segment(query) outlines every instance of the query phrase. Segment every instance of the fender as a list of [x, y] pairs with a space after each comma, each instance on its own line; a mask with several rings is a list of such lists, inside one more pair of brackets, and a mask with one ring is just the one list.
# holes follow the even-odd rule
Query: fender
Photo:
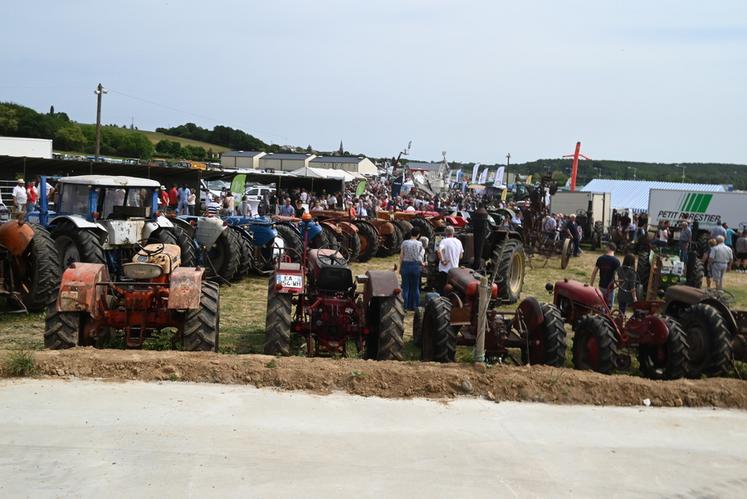
[[56, 215], [50, 222], [49, 227], [50, 231], [59, 224], [67, 222], [73, 224], [76, 228], [90, 230], [96, 234], [102, 244], [106, 244], [108, 237], [108, 230], [101, 224], [97, 222], [91, 222], [80, 216], [76, 215]]
[[102, 307], [106, 298], [106, 288], [96, 284], [110, 281], [108, 270], [105, 265], [88, 263], [75, 262], [63, 272], [57, 303], [57, 311], [62, 312], [85, 312], [94, 319], [102, 317]]
[[159, 227], [166, 228], [171, 228], [175, 227], [171, 220], [167, 217], [163, 215], [161, 215], [157, 217], [156, 222], [157, 223]]
[[326, 227], [331, 230], [336, 234], [338, 235], [342, 233], [341, 228], [335, 223], [331, 221], [327, 220], [327, 221], [318, 222], [321, 226]]
[[167, 218], [161, 214], [155, 221], [149, 221], [145, 223], [142, 232], [142, 240], [148, 240], [154, 232], [162, 228], [173, 228], [174, 224]]
[[[530, 330], [534, 330], [544, 323], [544, 316], [538, 300], [534, 297], [526, 297], [519, 305], [516, 312], [520, 312], [526, 326]], [[518, 313], [514, 320], [514, 321], [518, 321]]]
[[201, 287], [203, 278], [204, 268], [184, 267], [177, 267], [171, 273], [169, 285], [169, 296], [167, 308], [171, 310], [194, 310], [200, 308]]
[[340, 228], [341, 232], [347, 235], [352, 236], [358, 233], [359, 229], [356, 225], [350, 222], [345, 222], [341, 221], [336, 223], [339, 228]]
[[0, 245], [6, 248], [12, 256], [20, 257], [26, 250], [33, 238], [34, 234], [34, 229], [28, 224], [20, 220], [16, 221], [9, 221], [0, 225]]
[[173, 217], [175, 218], [170, 219], [171, 223], [176, 227], [176, 226], [180, 227], [186, 231], [192, 238], [194, 235], [195, 227], [192, 226], [189, 221], [177, 217]]
[[382, 270], [370, 270], [366, 272], [367, 279], [364, 286], [364, 301], [368, 304], [373, 298], [384, 297], [388, 297], [399, 294], [401, 291], [396, 273], [392, 271]]

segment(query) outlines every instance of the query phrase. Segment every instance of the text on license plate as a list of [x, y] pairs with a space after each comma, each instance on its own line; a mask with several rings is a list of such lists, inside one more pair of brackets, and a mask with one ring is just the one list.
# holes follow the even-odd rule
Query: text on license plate
[[276, 275], [276, 282], [286, 288], [294, 288], [298, 289], [302, 288], [302, 276], [298, 275], [281, 275]]

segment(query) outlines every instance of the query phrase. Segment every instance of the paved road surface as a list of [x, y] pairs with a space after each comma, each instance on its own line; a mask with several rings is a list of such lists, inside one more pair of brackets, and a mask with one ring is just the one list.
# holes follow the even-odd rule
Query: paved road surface
[[366, 399], [344, 395], [322, 396], [254, 389], [250, 387], [202, 384], [36, 380], [10, 381], [0, 381], [0, 497], [203, 497], [491, 497], [745, 497], [747, 489], [747, 412], [725, 410], [583, 407], [459, 400], [448, 404], [423, 400]]

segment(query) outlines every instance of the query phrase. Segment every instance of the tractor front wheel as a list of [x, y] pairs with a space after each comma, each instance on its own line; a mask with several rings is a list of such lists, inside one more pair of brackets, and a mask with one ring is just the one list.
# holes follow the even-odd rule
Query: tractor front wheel
[[378, 328], [374, 328], [367, 338], [365, 353], [366, 358], [381, 360], [403, 360], [404, 342], [404, 325], [405, 313], [403, 300], [401, 294], [379, 299], [378, 314], [375, 314], [379, 323]]
[[421, 360], [426, 361], [444, 362], [455, 362], [457, 329], [450, 324], [450, 320], [452, 304], [446, 297], [437, 297], [429, 300], [426, 304], [423, 316], [421, 344]]
[[577, 323], [573, 344], [573, 363], [575, 369], [584, 370], [592, 370], [604, 374], [611, 374], [615, 366], [615, 360], [617, 353], [617, 342], [615, 329], [606, 317], [598, 315], [586, 315]]
[[522, 360], [526, 363], [547, 365], [555, 367], [563, 367], [565, 363], [566, 345], [566, 336], [563, 319], [558, 308], [551, 304], [541, 303], [539, 304], [543, 317], [543, 323], [538, 327], [528, 331], [529, 348], [522, 348]]
[[200, 299], [200, 309], [190, 310], [186, 313], [182, 334], [183, 348], [187, 351], [217, 351], [219, 338], [219, 314], [220, 302], [219, 285], [206, 281], [202, 283]]
[[727, 373], [731, 365], [732, 353], [731, 334], [718, 310], [713, 306], [702, 303], [698, 303], [684, 310], [677, 319], [685, 335], [688, 346], [689, 360], [688, 377], [697, 378], [704, 374], [711, 376], [717, 376]]
[[265, 336], [264, 353], [268, 355], [275, 355], [290, 356], [291, 319], [291, 307], [292, 303], [290, 294], [277, 293], [276, 284], [276, 279], [274, 273], [269, 280], [267, 303]]
[[507, 303], [514, 303], [519, 300], [523, 284], [525, 269], [525, 253], [521, 241], [514, 239], [509, 239], [498, 245], [494, 249], [490, 264], [491, 267], [490, 272], [494, 281], [499, 287], [500, 298]]
[[664, 318], [668, 331], [667, 342], [663, 345], [639, 345], [638, 355], [640, 370], [644, 377], [657, 380], [664, 379], [678, 379], [686, 376], [688, 365], [688, 347], [685, 334], [677, 322], [670, 318]]

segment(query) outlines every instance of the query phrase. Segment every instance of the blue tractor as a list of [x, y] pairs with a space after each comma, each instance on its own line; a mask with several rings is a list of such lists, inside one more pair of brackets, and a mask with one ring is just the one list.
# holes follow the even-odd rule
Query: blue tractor
[[107, 264], [110, 273], [117, 278], [121, 275], [122, 263], [130, 261], [140, 242], [153, 243], [176, 244], [181, 248], [182, 265], [190, 267], [197, 265], [197, 258], [190, 235], [174, 224], [158, 211], [158, 198], [160, 183], [154, 180], [125, 176], [93, 175], [61, 177], [55, 187], [55, 210], [50, 212], [46, 195], [46, 177], [42, 177], [40, 189], [40, 209], [27, 215], [29, 222], [40, 224], [50, 232], [59, 256], [61, 270], [75, 262]]

